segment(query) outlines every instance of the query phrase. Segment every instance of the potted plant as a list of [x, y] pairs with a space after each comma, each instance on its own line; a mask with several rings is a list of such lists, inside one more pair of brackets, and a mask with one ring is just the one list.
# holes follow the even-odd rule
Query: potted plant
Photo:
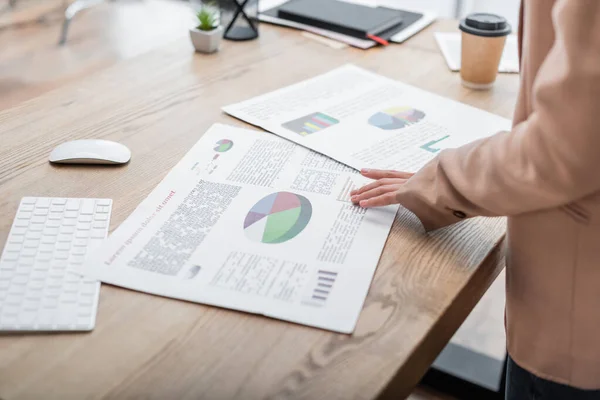
[[196, 28], [190, 30], [190, 37], [194, 47], [197, 52], [208, 53], [213, 53], [219, 49], [223, 33], [223, 28], [219, 24], [219, 11], [217, 7], [203, 4], [200, 10], [197, 14], [197, 20], [198, 24]]

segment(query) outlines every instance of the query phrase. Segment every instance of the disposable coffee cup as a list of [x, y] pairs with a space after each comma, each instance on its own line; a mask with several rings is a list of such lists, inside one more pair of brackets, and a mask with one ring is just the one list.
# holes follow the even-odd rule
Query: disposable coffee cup
[[495, 82], [507, 35], [511, 33], [511, 28], [505, 18], [497, 15], [485, 13], [475, 13], [469, 15], [460, 22], [459, 28], [462, 32], [461, 61], [460, 75], [464, 86], [473, 89], [482, 90], [491, 88]]

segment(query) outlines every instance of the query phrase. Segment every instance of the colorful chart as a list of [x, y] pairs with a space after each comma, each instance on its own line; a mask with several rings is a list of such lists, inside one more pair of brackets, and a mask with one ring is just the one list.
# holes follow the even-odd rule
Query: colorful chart
[[319, 112], [317, 112], [282, 124], [283, 127], [296, 133], [302, 136], [306, 136], [322, 130], [339, 123], [339, 120]]
[[425, 117], [425, 113], [410, 107], [395, 107], [377, 113], [371, 116], [368, 121], [370, 125], [377, 127], [384, 130], [392, 130], [404, 128], [420, 121]]
[[442, 148], [438, 144], [451, 136], [447, 135], [440, 138], [426, 143], [419, 147], [422, 149], [429, 152], [434, 154], [439, 152]]
[[302, 232], [304, 228], [308, 225], [312, 215], [312, 206], [309, 200], [303, 196], [288, 192], [276, 192], [265, 197], [255, 204], [247, 215], [244, 222], [245, 235], [253, 241], [272, 244], [285, 242], [295, 237]]
[[214, 147], [214, 150], [221, 153], [226, 152], [232, 148], [233, 146], [233, 141], [232, 141], [228, 139], [223, 139], [216, 142], [216, 147]]

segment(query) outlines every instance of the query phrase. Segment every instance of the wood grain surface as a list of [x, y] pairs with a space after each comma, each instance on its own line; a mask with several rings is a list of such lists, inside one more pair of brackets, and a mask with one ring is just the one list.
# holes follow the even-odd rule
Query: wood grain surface
[[[395, 221], [354, 335], [337, 334], [257, 316], [138, 293], [103, 284], [96, 328], [92, 333], [68, 334], [8, 335], [0, 336], [0, 399], [24, 399], [340, 399], [405, 398], [502, 268], [503, 258], [499, 247], [505, 227], [503, 219], [477, 219], [426, 236], [414, 216]], [[349, 62], [402, 81], [510, 118], [519, 81], [513, 76], [501, 76], [494, 90], [474, 93], [461, 87], [459, 77], [447, 70], [441, 54], [408, 42], [404, 45], [363, 51], [354, 49], [335, 50], [292, 31], [261, 25], [261, 39], [245, 43], [226, 43], [220, 52], [209, 56], [195, 55], [187, 40], [179, 40], [0, 113], [0, 243], [4, 243], [21, 196], [113, 197], [114, 203], [111, 230], [120, 224], [214, 122], [245, 126], [220, 112], [220, 107], [305, 79]], [[119, 141], [133, 150], [132, 162], [122, 167], [52, 166], [46, 161], [50, 150], [60, 142], [84, 138], [100, 138]], [[434, 26], [420, 36], [431, 36]]]

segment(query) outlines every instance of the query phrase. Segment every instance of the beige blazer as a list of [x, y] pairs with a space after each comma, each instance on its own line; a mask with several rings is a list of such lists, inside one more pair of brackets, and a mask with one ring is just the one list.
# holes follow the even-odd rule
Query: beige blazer
[[512, 132], [503, 132], [460, 148], [446, 150], [409, 180], [398, 193], [397, 200], [419, 217], [428, 231], [474, 216], [508, 216], [507, 245], [506, 325], [509, 353], [518, 364], [541, 377], [580, 388], [600, 389], [600, 0], [524, 0], [521, 15], [521, 87]]

